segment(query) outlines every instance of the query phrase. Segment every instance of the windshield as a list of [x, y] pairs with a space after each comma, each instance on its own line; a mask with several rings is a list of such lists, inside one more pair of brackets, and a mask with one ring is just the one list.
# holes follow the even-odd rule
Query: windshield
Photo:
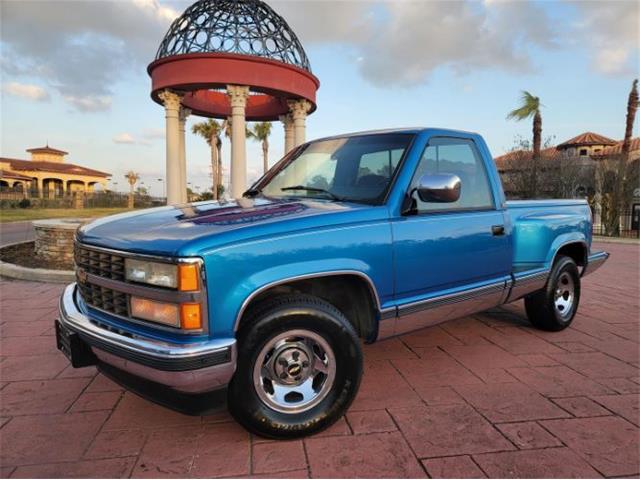
[[413, 137], [409, 134], [375, 134], [317, 141], [310, 144], [271, 178], [257, 187], [265, 196], [278, 198], [289, 197], [318, 198], [376, 204], [382, 203], [401, 159]]

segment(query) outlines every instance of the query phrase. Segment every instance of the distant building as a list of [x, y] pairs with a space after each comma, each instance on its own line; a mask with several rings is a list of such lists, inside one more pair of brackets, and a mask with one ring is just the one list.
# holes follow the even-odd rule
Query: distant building
[[[598, 162], [621, 154], [623, 141], [614, 140], [592, 132], [586, 132], [554, 146], [541, 150], [541, 169], [552, 170], [552, 174], [560, 175], [562, 168], [570, 170], [574, 178], [579, 171], [581, 179], [585, 180], [586, 185], [579, 185], [575, 195], [582, 196], [589, 193], [595, 185], [595, 172]], [[507, 195], [516, 198], [523, 195], [518, 188], [523, 182], [512, 181], [523, 169], [530, 170], [533, 152], [530, 150], [516, 150], [494, 158], [498, 170], [502, 177]], [[640, 138], [633, 138], [631, 144], [629, 161], [632, 162], [640, 159]]]
[[51, 198], [63, 196], [77, 191], [86, 192], [93, 192], [98, 185], [102, 189], [106, 189], [108, 179], [112, 174], [65, 162], [64, 157], [69, 153], [53, 148], [48, 146], [25, 150], [32, 155], [30, 160], [0, 157], [0, 192], [20, 192], [29, 197]]

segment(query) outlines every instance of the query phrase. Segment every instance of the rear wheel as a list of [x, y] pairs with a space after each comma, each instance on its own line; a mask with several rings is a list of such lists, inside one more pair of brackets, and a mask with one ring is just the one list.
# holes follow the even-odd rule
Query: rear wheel
[[359, 340], [353, 328], [341, 312], [325, 301], [308, 295], [287, 295], [264, 303], [252, 312], [238, 334], [239, 345], [237, 370], [229, 387], [229, 409], [235, 419], [250, 431], [263, 436], [275, 438], [291, 438], [310, 434], [326, 428], [338, 419], [348, 407], [356, 394], [362, 373], [362, 354]]
[[545, 289], [525, 298], [525, 306], [528, 318], [534, 326], [543, 330], [552, 331], [559, 331], [568, 327], [576, 314], [580, 298], [580, 275], [576, 264], [570, 257], [562, 256], [557, 259], [553, 267]]

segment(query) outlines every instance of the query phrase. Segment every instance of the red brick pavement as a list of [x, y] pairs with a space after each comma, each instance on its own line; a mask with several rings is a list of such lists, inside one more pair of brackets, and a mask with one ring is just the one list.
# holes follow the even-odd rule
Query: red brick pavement
[[612, 255], [606, 266], [584, 282], [580, 311], [571, 328], [555, 334], [531, 329], [524, 316], [521, 302], [365, 348], [366, 369], [360, 393], [346, 416], [329, 430], [311, 438], [287, 442], [266, 441], [246, 433], [225, 412], [203, 417], [190, 417], [170, 411], [125, 391], [91, 368], [73, 370], [55, 348], [52, 323], [61, 286], [3, 280], [0, 301], [0, 462], [2, 477], [220, 477], [235, 476], [299, 478], [314, 477], [558, 477], [638, 476], [639, 472], [640, 379], [639, 370], [639, 250], [637, 245], [607, 244]]

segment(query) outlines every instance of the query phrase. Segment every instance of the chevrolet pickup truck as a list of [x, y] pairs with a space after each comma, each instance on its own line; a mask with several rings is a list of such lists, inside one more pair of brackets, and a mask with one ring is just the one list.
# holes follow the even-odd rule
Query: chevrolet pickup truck
[[558, 331], [570, 325], [579, 306], [581, 278], [603, 265], [609, 254], [591, 251], [591, 215], [586, 200], [506, 201], [493, 159], [481, 135], [459, 131], [422, 128], [355, 133], [308, 142], [290, 152], [238, 199], [174, 205], [113, 216], [90, 223], [78, 230], [75, 247], [77, 281], [65, 289], [56, 326], [58, 346], [76, 367], [96, 364], [171, 390], [193, 394], [218, 390], [224, 393], [230, 413], [247, 429], [265, 437], [288, 438], [314, 433], [330, 425], [344, 413], [358, 391], [362, 372], [362, 345], [522, 299], [530, 322], [539, 329]]

